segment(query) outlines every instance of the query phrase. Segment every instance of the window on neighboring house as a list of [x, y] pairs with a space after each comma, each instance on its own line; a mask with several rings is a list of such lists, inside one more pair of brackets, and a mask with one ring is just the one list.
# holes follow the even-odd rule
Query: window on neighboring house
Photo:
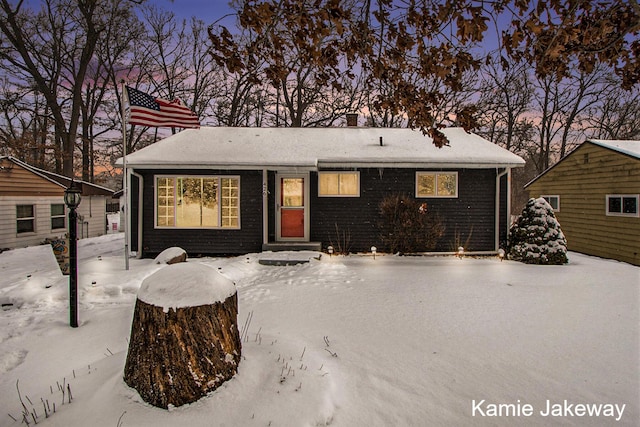
[[549, 204], [552, 208], [554, 212], [559, 212], [560, 210], [560, 199], [558, 195], [542, 195], [541, 197], [545, 199]]
[[355, 171], [356, 172], [318, 172], [318, 193], [320, 197], [359, 197], [360, 193], [359, 180], [359, 172]]
[[16, 205], [17, 231], [18, 234], [23, 233], [35, 232], [35, 209], [34, 205]]
[[51, 207], [51, 230], [66, 229], [65, 216], [65, 204], [51, 204], [50, 209]]
[[434, 197], [453, 198], [458, 197], [458, 172], [416, 172], [416, 197], [421, 198]]
[[156, 177], [156, 227], [192, 228], [240, 228], [239, 214], [240, 210], [239, 177], [199, 176], [188, 176], [184, 177]]
[[606, 195], [606, 214], [612, 216], [622, 216], [639, 217], [639, 212], [638, 208], [639, 200], [639, 195]]

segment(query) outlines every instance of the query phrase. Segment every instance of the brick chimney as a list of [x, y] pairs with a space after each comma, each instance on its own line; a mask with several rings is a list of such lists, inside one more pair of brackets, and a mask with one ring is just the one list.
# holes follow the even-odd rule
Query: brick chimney
[[358, 114], [356, 113], [348, 113], [346, 114], [347, 126], [350, 127], [357, 127], [358, 125]]

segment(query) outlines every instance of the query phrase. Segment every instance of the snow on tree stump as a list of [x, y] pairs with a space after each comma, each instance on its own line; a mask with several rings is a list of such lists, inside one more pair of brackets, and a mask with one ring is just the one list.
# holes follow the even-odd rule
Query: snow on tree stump
[[212, 268], [196, 263], [177, 263], [163, 268], [144, 280], [137, 296], [124, 374], [126, 384], [137, 390], [144, 401], [154, 406], [164, 408], [175, 407], [194, 402], [236, 375], [241, 355], [241, 344], [237, 323], [237, 293], [234, 283]]

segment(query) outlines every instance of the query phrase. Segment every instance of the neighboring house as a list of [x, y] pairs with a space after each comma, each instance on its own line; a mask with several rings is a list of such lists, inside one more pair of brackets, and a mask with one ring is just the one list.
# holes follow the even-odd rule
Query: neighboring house
[[[55, 238], [63, 236], [68, 232], [68, 213], [63, 199], [65, 191], [72, 179], [36, 168], [13, 157], [1, 156], [0, 161], [0, 249], [15, 248], [41, 244], [47, 238]], [[81, 188], [82, 199], [78, 209], [78, 237], [82, 238], [103, 235], [106, 231], [106, 201], [112, 197], [113, 191], [100, 186], [82, 181], [74, 181]]]
[[640, 266], [640, 226], [639, 207], [640, 185], [640, 141], [622, 141], [588, 140], [582, 144], [525, 186], [531, 197], [543, 197], [548, 200], [553, 208], [568, 242], [568, 246], [570, 250], [601, 257], [614, 259]]
[[127, 166], [130, 177], [129, 195], [131, 234], [131, 248], [139, 256], [153, 256], [170, 246], [180, 246], [191, 254], [237, 254], [280, 249], [323, 249], [339, 243], [353, 252], [368, 252], [373, 245], [382, 249], [379, 233], [379, 204], [386, 195], [406, 194], [426, 203], [430, 211], [439, 213], [445, 221], [446, 231], [437, 251], [455, 251], [458, 244], [467, 242], [465, 250], [479, 252], [495, 252], [506, 237], [509, 214], [509, 178], [511, 168], [524, 166], [521, 158], [482, 138], [458, 128], [444, 129], [451, 144], [440, 149], [419, 131], [394, 128], [204, 128], [185, 130], [127, 156]]

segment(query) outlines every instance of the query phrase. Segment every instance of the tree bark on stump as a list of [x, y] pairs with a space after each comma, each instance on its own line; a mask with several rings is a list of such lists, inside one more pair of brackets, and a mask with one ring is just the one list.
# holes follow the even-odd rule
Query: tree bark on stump
[[130, 340], [124, 375], [125, 384], [136, 389], [144, 401], [154, 406], [167, 409], [169, 405], [178, 406], [194, 402], [213, 390], [236, 374], [241, 355], [241, 345], [237, 324], [237, 291], [223, 301], [201, 306], [165, 309], [137, 299], [135, 308]]

